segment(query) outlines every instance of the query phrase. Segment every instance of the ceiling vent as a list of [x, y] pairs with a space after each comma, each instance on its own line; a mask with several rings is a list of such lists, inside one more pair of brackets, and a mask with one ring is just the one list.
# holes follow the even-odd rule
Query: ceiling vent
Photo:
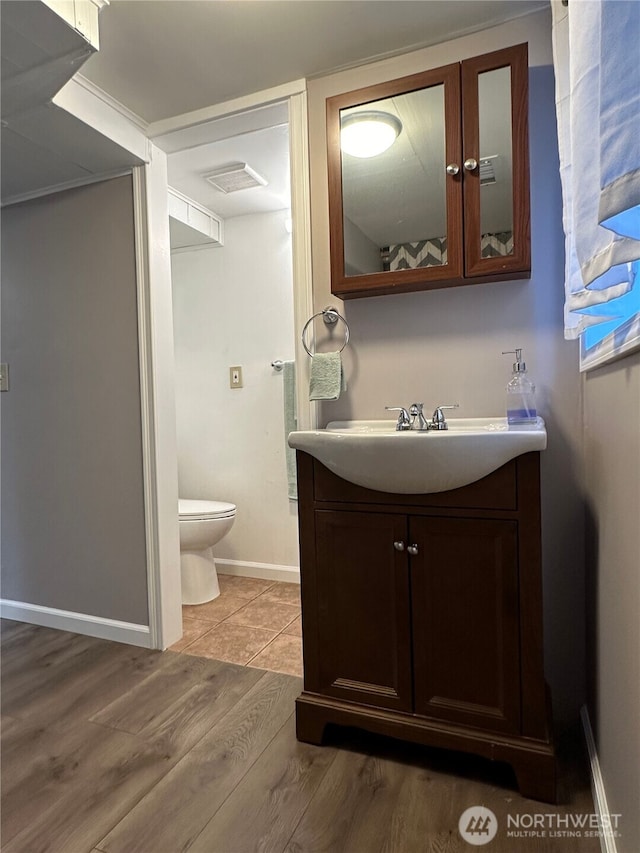
[[207, 181], [218, 190], [226, 194], [245, 189], [267, 185], [268, 181], [258, 174], [258, 173], [245, 163], [234, 163], [218, 169], [204, 176]]

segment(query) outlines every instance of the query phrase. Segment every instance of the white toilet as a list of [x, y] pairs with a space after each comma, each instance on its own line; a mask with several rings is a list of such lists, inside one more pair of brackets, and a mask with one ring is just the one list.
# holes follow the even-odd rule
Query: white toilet
[[234, 504], [225, 502], [179, 499], [179, 529], [181, 561], [182, 604], [200, 604], [215, 599], [220, 593], [216, 567], [211, 548], [227, 534], [234, 523], [236, 508]]

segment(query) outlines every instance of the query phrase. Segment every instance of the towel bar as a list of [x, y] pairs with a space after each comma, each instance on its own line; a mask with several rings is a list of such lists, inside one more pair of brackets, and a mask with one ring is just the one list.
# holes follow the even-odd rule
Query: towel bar
[[328, 307], [310, 317], [303, 328], [301, 337], [303, 346], [308, 355], [313, 358], [314, 354], [307, 344], [305, 337], [307, 330], [315, 318], [322, 317], [326, 326], [334, 326], [339, 320], [342, 321], [345, 327], [344, 338], [344, 342], [338, 351], [342, 352], [348, 344], [350, 336], [350, 331], [349, 326], [345, 318], [333, 307]]
[[284, 362], [283, 361], [278, 359], [271, 362], [271, 366], [275, 371], [280, 372], [282, 371], [284, 366]]

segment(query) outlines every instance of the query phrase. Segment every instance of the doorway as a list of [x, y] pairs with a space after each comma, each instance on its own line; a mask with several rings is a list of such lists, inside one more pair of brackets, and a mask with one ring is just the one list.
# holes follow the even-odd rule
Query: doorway
[[[139, 302], [143, 425], [143, 454], [145, 462], [145, 497], [147, 528], [148, 592], [151, 646], [166, 649], [181, 637], [180, 579], [178, 545], [176, 449], [173, 333], [171, 315], [171, 273], [167, 203], [167, 160], [172, 154], [260, 128], [265, 112], [284, 104], [288, 114], [290, 152], [293, 277], [297, 407], [297, 425], [299, 429], [314, 428], [316, 420], [315, 404], [308, 402], [308, 362], [298, 333], [312, 312], [309, 173], [308, 160], [307, 100], [303, 81], [159, 123], [152, 134], [150, 162], [142, 169], [134, 171], [134, 185], [137, 209], [137, 251], [139, 274]], [[244, 124], [242, 128], [227, 132], [238, 120]], [[211, 334], [216, 322], [210, 317]], [[260, 423], [255, 412], [253, 424]]]
[[206, 208], [222, 220], [221, 240], [206, 244], [184, 245], [185, 239], [172, 240], [172, 271], [179, 490], [181, 498], [231, 502], [237, 506], [235, 525], [214, 550], [219, 572], [278, 580], [298, 581], [297, 502], [288, 492], [284, 401], [295, 404], [284, 392], [285, 371], [276, 369], [283, 362], [295, 362], [292, 236], [288, 111], [286, 102], [261, 111], [261, 122], [252, 112], [253, 126], [246, 130], [244, 114], [211, 123], [211, 141], [167, 155], [169, 187]]

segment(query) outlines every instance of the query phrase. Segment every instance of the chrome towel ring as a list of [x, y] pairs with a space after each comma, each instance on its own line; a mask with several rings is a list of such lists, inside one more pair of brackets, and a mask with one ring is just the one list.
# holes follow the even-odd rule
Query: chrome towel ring
[[313, 315], [309, 319], [303, 328], [301, 337], [303, 346], [308, 355], [313, 358], [315, 353], [311, 351], [306, 341], [306, 333], [315, 318], [322, 317], [326, 326], [330, 327], [335, 325], [338, 321], [342, 321], [345, 327], [344, 334], [344, 343], [337, 352], [342, 352], [348, 344], [350, 336], [350, 331], [349, 326], [345, 318], [333, 307], [328, 307]]

